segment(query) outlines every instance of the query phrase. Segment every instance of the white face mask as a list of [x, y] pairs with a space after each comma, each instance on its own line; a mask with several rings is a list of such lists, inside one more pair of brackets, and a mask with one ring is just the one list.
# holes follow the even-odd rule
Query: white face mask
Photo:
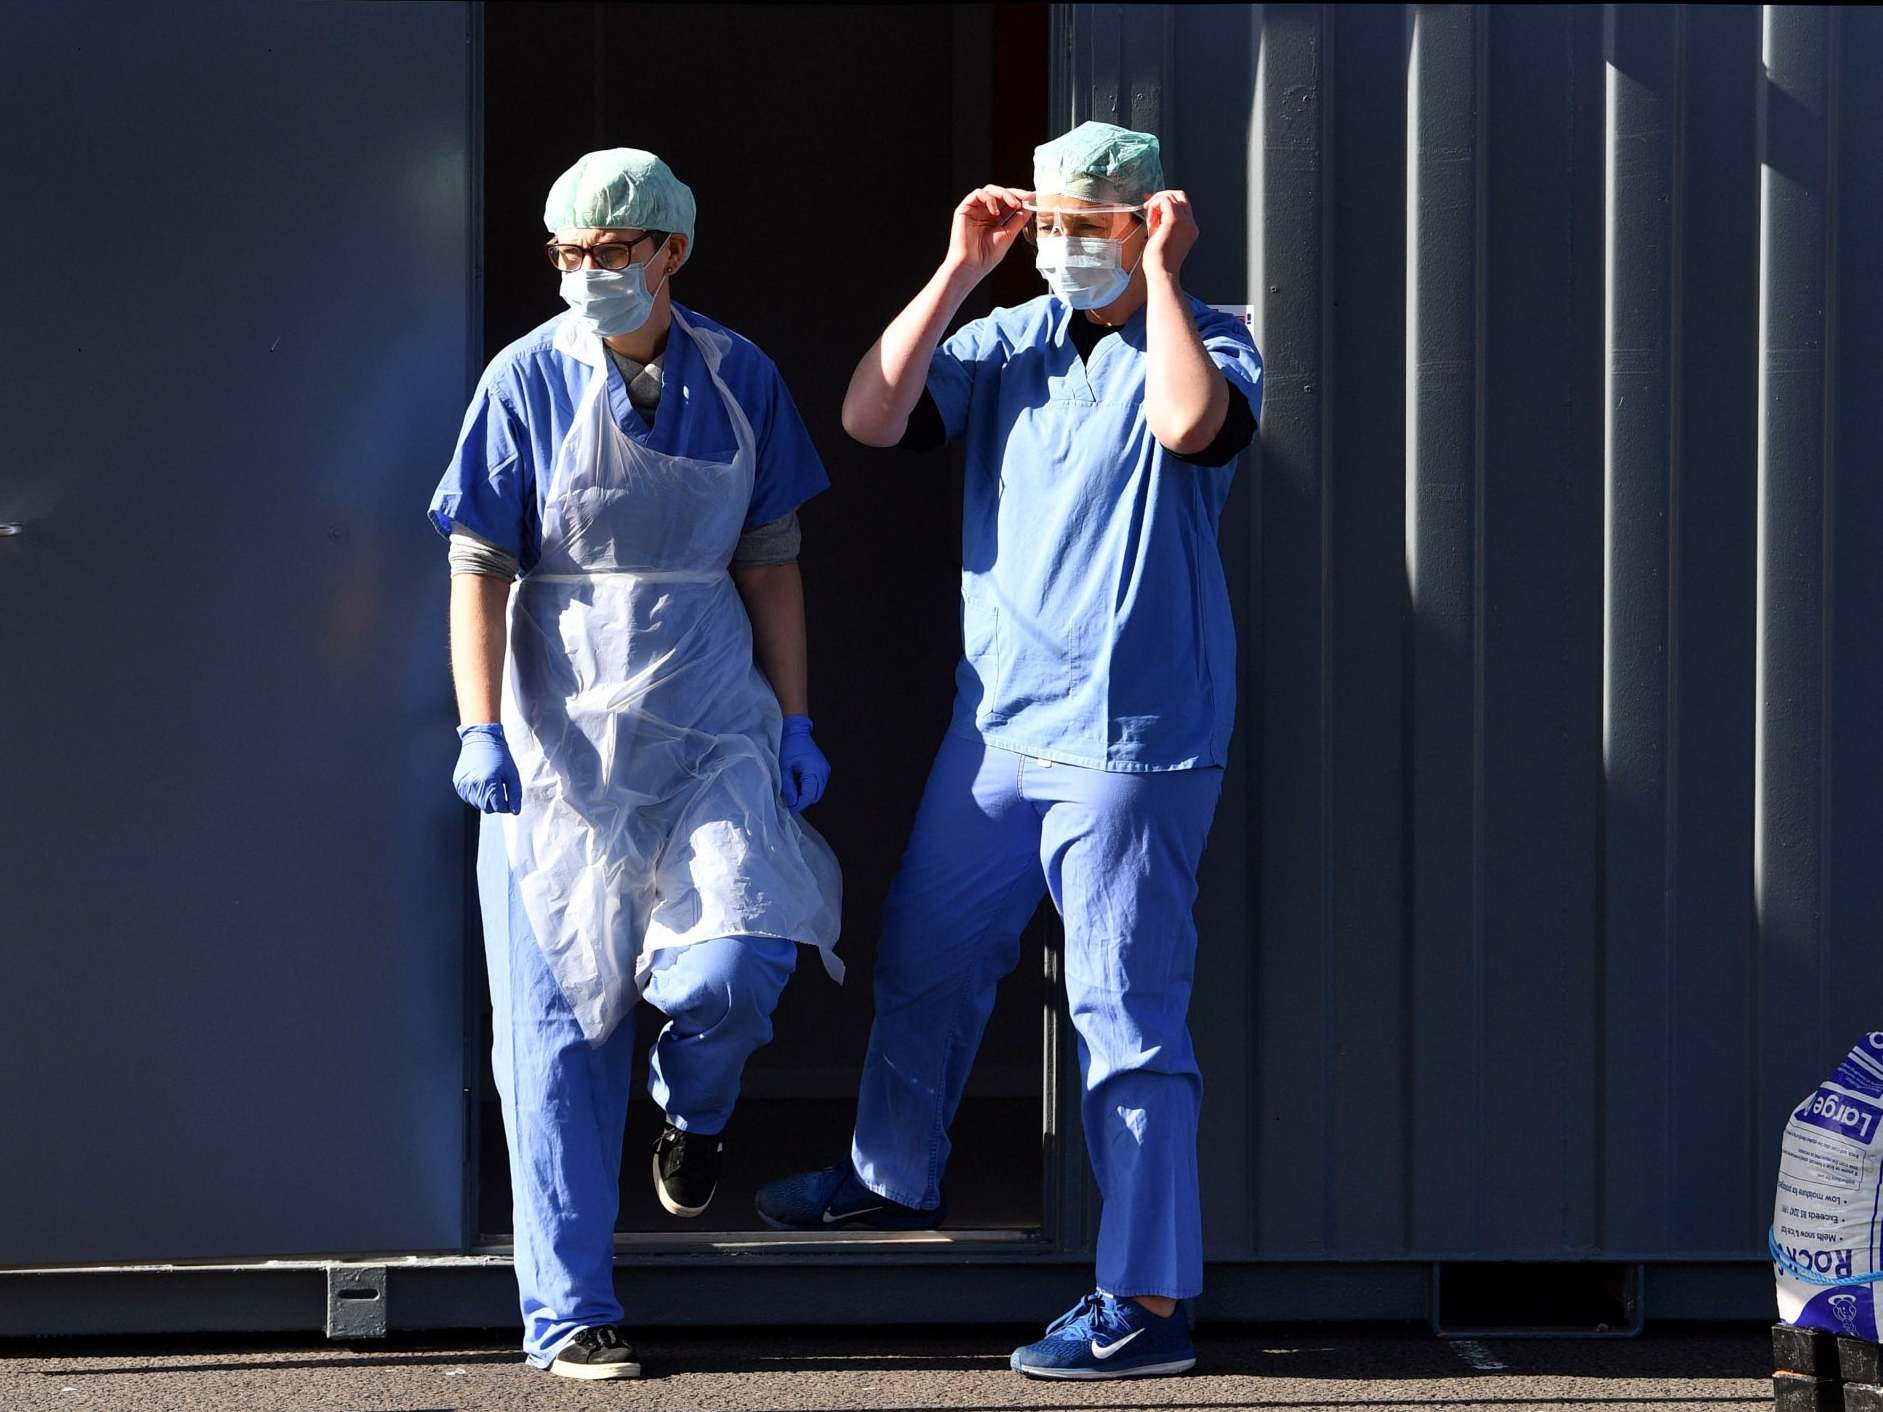
[[[561, 276], [560, 293], [575, 315], [590, 331], [603, 338], [632, 333], [646, 323], [653, 310], [659, 287], [650, 293], [645, 287], [644, 266], [632, 264], [621, 270], [580, 269], [566, 272]], [[664, 241], [652, 258], [657, 259], [668, 243]]]
[[1107, 307], [1125, 292], [1136, 266], [1126, 270], [1122, 264], [1123, 241], [1100, 238], [1069, 236], [1040, 236], [1035, 265], [1055, 295], [1077, 311]]

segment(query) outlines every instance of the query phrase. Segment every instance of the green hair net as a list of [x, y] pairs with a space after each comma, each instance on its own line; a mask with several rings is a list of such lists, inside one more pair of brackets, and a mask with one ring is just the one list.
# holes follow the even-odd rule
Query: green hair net
[[656, 155], [639, 149], [617, 148], [585, 154], [557, 179], [548, 196], [544, 212], [545, 225], [551, 233], [569, 227], [642, 229], [681, 234], [687, 238], [686, 258], [690, 260], [694, 246], [696, 208], [693, 194]]
[[1069, 132], [1034, 149], [1034, 177], [1037, 196], [1062, 195], [1085, 200], [1136, 203], [1164, 188], [1159, 139], [1154, 135], [1096, 121], [1087, 121]]

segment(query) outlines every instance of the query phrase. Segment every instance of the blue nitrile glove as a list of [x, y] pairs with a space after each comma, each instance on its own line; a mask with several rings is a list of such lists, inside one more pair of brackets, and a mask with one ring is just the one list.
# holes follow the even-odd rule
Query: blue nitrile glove
[[458, 734], [462, 744], [453, 780], [457, 793], [468, 804], [486, 813], [500, 812], [519, 813], [522, 795], [519, 771], [513, 759], [500, 724], [490, 723], [459, 727]]
[[806, 716], [788, 715], [784, 717], [779, 754], [782, 779], [782, 796], [787, 808], [798, 813], [820, 801], [828, 784], [832, 767], [812, 738], [813, 722]]

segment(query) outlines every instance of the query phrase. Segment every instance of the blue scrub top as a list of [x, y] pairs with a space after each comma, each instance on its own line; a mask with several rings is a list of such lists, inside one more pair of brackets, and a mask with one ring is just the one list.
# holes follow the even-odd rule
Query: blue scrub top
[[[1211, 468], [1170, 457], [1151, 434], [1142, 409], [1147, 363], [1143, 309], [1082, 360], [1067, 331], [1074, 310], [1050, 295], [969, 323], [938, 348], [926, 383], [950, 438], [965, 437], [966, 465], [962, 597], [964, 655], [957, 672], [956, 729], [974, 732], [991, 745], [1077, 766], [1115, 771], [1160, 771], [1224, 764], [1235, 711], [1235, 633], [1216, 533], [1235, 465]], [[1251, 337], [1238, 321], [1191, 297], [1190, 306], [1209, 356], [1259, 419], [1262, 364]]]
[[[593, 339], [577, 338], [572, 316], [564, 312], [504, 349], [486, 369], [469, 407], [456, 449], [431, 501], [429, 516], [440, 533], [448, 536], [454, 523], [517, 556], [524, 575], [538, 562], [543, 487], [596, 365], [585, 359], [599, 356], [610, 411], [622, 432], [655, 452], [726, 463], [736, 455], [736, 437], [725, 406], [692, 339], [674, 327], [661, 362], [662, 396], [652, 427], [632, 405], [620, 370]], [[729, 344], [718, 371], [753, 428], [757, 457], [753, 491], [744, 524], [747, 529], [779, 519], [828, 486], [827, 474], [775, 364], [752, 343], [705, 316], [675, 304], [691, 326], [724, 335]]]

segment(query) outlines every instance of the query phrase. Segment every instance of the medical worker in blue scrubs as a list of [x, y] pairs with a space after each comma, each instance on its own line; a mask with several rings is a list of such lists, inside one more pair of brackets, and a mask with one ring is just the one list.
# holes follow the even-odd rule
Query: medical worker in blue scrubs
[[[846, 430], [869, 446], [929, 447], [960, 439], [966, 450], [961, 659], [954, 712], [884, 910], [875, 977], [876, 1007], [850, 1157], [829, 1169], [778, 1180], [758, 1194], [759, 1213], [776, 1228], [917, 1230], [941, 1224], [948, 1134], [1001, 979], [1018, 964], [1018, 937], [1045, 894], [1064, 918], [1066, 984], [1084, 1078], [1083, 1125], [1103, 1204], [1095, 1289], [1011, 1360], [1025, 1375], [1086, 1379], [1184, 1372], [1196, 1359], [1179, 1301], [1201, 1291], [1202, 1259], [1196, 1149], [1202, 1084], [1185, 1019], [1194, 976], [1196, 874], [1218, 798], [1235, 705], [1235, 638], [1216, 532], [1237, 456], [1253, 440], [1261, 397], [1261, 361], [1245, 328], [1184, 292], [1178, 276], [1199, 233], [1184, 192], [1166, 190], [1155, 136], [1089, 122], [1036, 150], [1034, 191], [984, 186], [957, 206], [947, 260], [858, 365], [843, 408]], [[1049, 293], [943, 334], [968, 294], [1014, 247], [1030, 244]]]
[[829, 848], [795, 813], [818, 801], [830, 776], [809, 721], [797, 508], [828, 479], [775, 365], [745, 338], [672, 300], [673, 283], [695, 250], [695, 198], [653, 153], [618, 148], [586, 155], [556, 182], [546, 203], [547, 255], [569, 308], [497, 355], [477, 389], [429, 516], [450, 542], [452, 661], [461, 715], [457, 791], [486, 815], [479, 870], [494, 1025], [493, 1065], [503, 1104], [515, 1200], [515, 1257], [529, 1362], [564, 1376], [597, 1380], [639, 1375], [614, 1287], [613, 1240], [634, 1041], [633, 1006], [643, 996], [668, 1017], [652, 1049], [649, 1088], [668, 1118], [652, 1155], [654, 1190], [669, 1213], [697, 1217], [711, 1199], [745, 1060], [771, 1037], [771, 1016], [802, 944], [817, 947], [834, 977], [841, 880]]

